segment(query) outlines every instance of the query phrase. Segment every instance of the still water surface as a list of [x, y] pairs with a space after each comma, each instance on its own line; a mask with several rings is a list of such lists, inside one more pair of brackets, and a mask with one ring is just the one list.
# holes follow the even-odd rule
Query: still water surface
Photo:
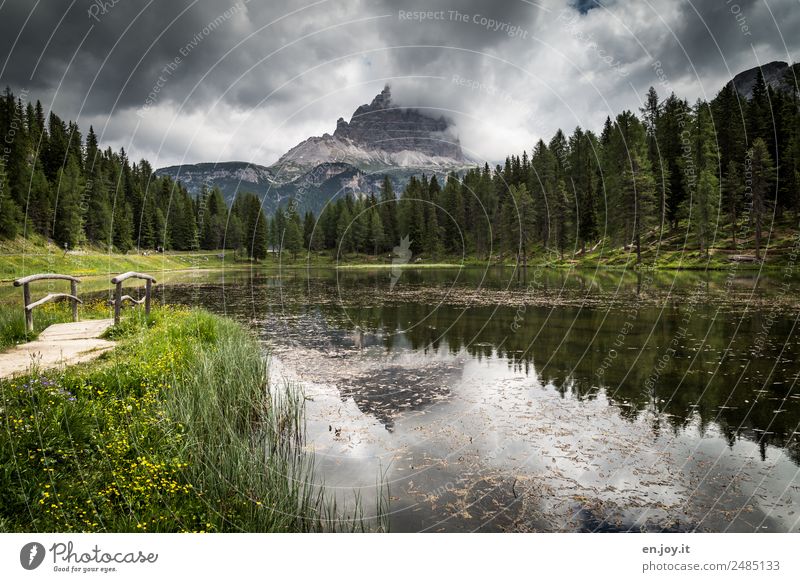
[[578, 272], [498, 269], [407, 269], [393, 277], [391, 270], [298, 269], [267, 273], [237, 271], [213, 274], [159, 288], [165, 302], [195, 304], [247, 321], [260, 334], [271, 357], [273, 382], [289, 379], [302, 385], [307, 397], [308, 447], [317, 454], [319, 475], [326, 487], [347, 505], [357, 491], [366, 514], [374, 513], [378, 480], [388, 486], [391, 531], [800, 531], [800, 395], [796, 387], [800, 363], [797, 331], [798, 282], [785, 283], [783, 274]]

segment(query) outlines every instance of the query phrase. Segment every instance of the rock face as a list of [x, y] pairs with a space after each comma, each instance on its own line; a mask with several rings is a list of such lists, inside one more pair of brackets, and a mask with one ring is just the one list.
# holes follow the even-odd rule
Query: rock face
[[464, 157], [457, 139], [448, 134], [451, 126], [443, 116], [435, 119], [422, 114], [417, 110], [400, 108], [392, 103], [390, 90], [388, 86], [367, 105], [362, 105], [354, 113], [349, 124], [341, 118], [337, 121], [337, 127], [333, 135], [337, 139], [348, 140], [366, 149], [373, 149], [396, 153], [406, 151], [413, 151], [433, 157], [449, 158], [459, 161], [464, 161]]
[[182, 182], [190, 193], [199, 193], [202, 189], [203, 185], [220, 187], [224, 192], [232, 188], [255, 192], [271, 185], [275, 182], [270, 170], [266, 167], [245, 162], [221, 162], [219, 163], [203, 163], [161, 168], [156, 171], [156, 175], [168, 175], [174, 179]]
[[[789, 71], [789, 65], [785, 62], [779, 61], [775, 61], [762, 65], [760, 68], [766, 84], [776, 90], [787, 92], [791, 91], [791, 86], [785, 81], [785, 76]], [[737, 74], [733, 79], [732, 82], [738, 93], [748, 99], [752, 99], [752, 91], [755, 84], [759, 67], [756, 67]]]
[[333, 195], [348, 193], [354, 194], [376, 191], [379, 186], [377, 176], [368, 176], [353, 166], [343, 163], [322, 163], [288, 182], [279, 182], [266, 167], [244, 162], [219, 162], [166, 167], [156, 170], [157, 175], [167, 175], [182, 183], [192, 195], [197, 196], [202, 192], [204, 186], [208, 188], [216, 186], [221, 190], [226, 201], [230, 206], [237, 192], [249, 192], [257, 195], [261, 198], [265, 212], [271, 214], [280, 205], [284, 205], [291, 199], [296, 200], [301, 210], [309, 209], [317, 213]]
[[390, 90], [388, 86], [369, 103], [358, 107], [348, 122], [340, 117], [333, 135], [327, 133], [320, 137], [311, 137], [293, 148], [278, 160], [270, 169], [279, 181], [289, 181], [308, 171], [317, 165], [328, 162], [349, 164], [367, 173], [399, 168], [414, 168], [431, 171], [463, 168], [470, 163], [463, 154], [451, 123], [442, 116], [436, 118], [425, 115], [417, 110], [400, 107], [393, 103]]

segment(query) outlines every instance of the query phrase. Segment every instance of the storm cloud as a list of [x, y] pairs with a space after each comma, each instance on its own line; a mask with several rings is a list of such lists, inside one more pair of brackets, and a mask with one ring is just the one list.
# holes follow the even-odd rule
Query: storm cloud
[[800, 11], [795, 0], [592, 2], [568, 0], [451, 1], [335, 0], [261, 2], [238, 0], [73, 0], [7, 0], [0, 5], [0, 82], [87, 128], [92, 123], [105, 146], [125, 147], [132, 158], [147, 157], [156, 167], [185, 162], [240, 160], [269, 164], [305, 137], [333, 131], [337, 117], [348, 117], [357, 106], [368, 101], [388, 83], [397, 102], [453, 118], [463, 146], [471, 157], [491, 161], [531, 147], [538, 138], [548, 139], [558, 127], [598, 129], [607, 115], [638, 108], [648, 87], [653, 84], [662, 96], [672, 91], [687, 99], [711, 98], [736, 72], [775, 60], [794, 61], [798, 54]]

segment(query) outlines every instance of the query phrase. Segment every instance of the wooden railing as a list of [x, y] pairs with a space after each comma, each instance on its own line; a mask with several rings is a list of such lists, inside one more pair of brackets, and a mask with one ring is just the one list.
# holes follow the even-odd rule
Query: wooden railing
[[[13, 282], [14, 287], [23, 286], [23, 300], [26, 324], [26, 331], [33, 331], [33, 309], [48, 302], [63, 298], [67, 298], [71, 300], [73, 321], [78, 321], [78, 310], [77, 305], [82, 302], [77, 296], [77, 286], [80, 281], [79, 279], [71, 276], [59, 274], [37, 274], [18, 279]], [[70, 293], [50, 293], [43, 298], [35, 302], [31, 302], [30, 283], [42, 280], [66, 280], [70, 281]]]
[[[112, 302], [114, 309], [114, 325], [118, 324], [120, 320], [120, 311], [124, 301], [128, 301], [134, 304], [139, 305], [144, 302], [146, 315], [150, 313], [151, 305], [151, 288], [153, 283], [156, 283], [156, 279], [150, 275], [136, 272], [126, 272], [111, 279], [111, 283], [115, 285], [115, 296]], [[126, 280], [132, 278], [142, 279], [146, 281], [144, 298], [135, 299], [129, 295], [122, 295], [122, 283]]]

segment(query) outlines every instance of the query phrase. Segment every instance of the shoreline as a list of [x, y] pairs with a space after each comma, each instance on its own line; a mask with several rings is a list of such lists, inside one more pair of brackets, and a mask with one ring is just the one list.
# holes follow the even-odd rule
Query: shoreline
[[105, 335], [119, 344], [94, 362], [45, 371], [32, 369], [22, 375], [0, 381], [0, 395], [9, 430], [0, 434], [0, 482], [0, 530], [9, 531], [102, 532], [301, 532], [375, 529], [371, 523], [339, 513], [335, 501], [324, 493], [316, 479], [313, 456], [304, 451], [304, 399], [299, 387], [284, 385], [281, 390], [270, 389], [266, 359], [253, 333], [236, 321], [201, 310], [159, 307], [148, 317], [135, 311]]

